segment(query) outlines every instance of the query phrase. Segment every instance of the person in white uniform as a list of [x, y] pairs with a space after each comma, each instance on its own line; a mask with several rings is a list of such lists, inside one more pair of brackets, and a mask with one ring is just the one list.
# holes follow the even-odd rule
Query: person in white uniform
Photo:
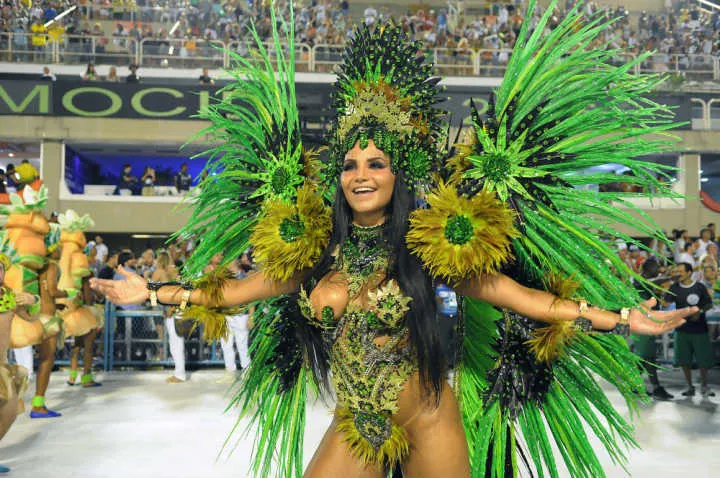
[[[226, 316], [229, 332], [228, 337], [220, 340], [223, 357], [225, 364], [226, 376], [220, 379], [221, 382], [234, 380], [237, 369], [235, 350], [232, 344], [235, 344], [239, 356], [241, 369], [245, 369], [250, 365], [249, 344], [249, 331], [251, 327], [251, 320], [252, 308], [245, 312]], [[232, 262], [228, 267], [237, 279], [244, 278], [251, 269], [252, 265], [248, 251], [246, 251], [239, 260]]]

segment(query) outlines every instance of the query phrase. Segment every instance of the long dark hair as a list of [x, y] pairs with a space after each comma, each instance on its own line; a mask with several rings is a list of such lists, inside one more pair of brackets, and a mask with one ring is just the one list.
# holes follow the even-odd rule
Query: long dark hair
[[[386, 226], [384, 230], [385, 238], [390, 249], [391, 263], [387, 278], [396, 280], [404, 294], [411, 299], [406, 321], [410, 334], [410, 340], [416, 352], [420, 374], [420, 378], [425, 392], [438, 403], [445, 369], [444, 353], [437, 326], [435, 297], [432, 279], [425, 271], [417, 257], [411, 254], [406, 245], [405, 239], [409, 226], [409, 215], [415, 207], [416, 200], [400, 171], [395, 181], [393, 194], [387, 212]], [[328, 246], [303, 286], [309, 293], [322, 278], [329, 272], [334, 262], [333, 251], [347, 239], [353, 220], [353, 214], [342, 189], [338, 184], [333, 209], [333, 232]]]

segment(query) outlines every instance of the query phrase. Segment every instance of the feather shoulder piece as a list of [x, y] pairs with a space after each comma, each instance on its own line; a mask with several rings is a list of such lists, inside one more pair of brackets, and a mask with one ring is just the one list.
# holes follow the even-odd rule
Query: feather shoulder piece
[[[199, 243], [185, 266], [184, 275], [189, 278], [198, 276], [214, 254], [223, 253], [225, 261], [233, 260], [251, 245], [250, 236], [260, 218], [281, 210], [297, 210], [298, 189], [307, 181], [316, 179], [309, 172], [307, 161], [311, 153], [303, 149], [295, 89], [294, 53], [294, 28], [292, 20], [287, 22], [276, 16], [278, 9], [274, 4], [270, 9], [273, 38], [270, 46], [265, 46], [254, 26], [249, 26], [252, 39], [249, 56], [245, 57], [230, 51], [234, 68], [228, 71], [233, 81], [219, 91], [216, 99], [198, 115], [212, 123], [196, 136], [207, 137], [215, 146], [204, 154], [210, 156], [205, 170], [209, 173], [199, 186], [199, 196], [187, 199], [186, 206], [192, 209], [191, 219], [175, 236], [181, 238], [193, 238]], [[291, 223], [302, 211], [298, 211], [283, 222], [282, 218], [271, 221], [287, 230], [300, 227], [300, 222]], [[301, 240], [292, 244], [299, 247], [305, 243]], [[282, 276], [288, 276], [293, 271], [283, 271]], [[291, 267], [294, 263], [285, 263], [282, 267]]]
[[464, 279], [475, 277], [497, 270], [508, 258], [510, 254], [511, 239], [517, 236], [513, 212], [502, 203], [492, 191], [483, 190], [470, 197], [459, 195], [456, 186], [440, 181], [437, 187], [429, 192], [427, 196], [428, 208], [412, 211], [410, 218], [410, 228], [406, 237], [407, 247], [418, 256], [432, 275], [454, 286]]

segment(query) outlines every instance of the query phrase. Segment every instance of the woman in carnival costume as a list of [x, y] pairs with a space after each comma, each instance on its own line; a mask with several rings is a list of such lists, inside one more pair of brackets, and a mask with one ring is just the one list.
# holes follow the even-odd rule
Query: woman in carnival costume
[[[5, 275], [13, 263], [17, 263], [17, 256], [3, 234], [0, 238], [0, 439], [2, 439], [13, 423], [20, 409], [20, 398], [27, 388], [28, 378], [28, 370], [20, 365], [8, 365], [8, 352], [10, 347], [11, 325], [14, 316], [17, 315], [25, 320], [31, 320], [28, 309], [35, 307], [39, 299], [35, 296], [26, 292], [15, 292], [4, 284]], [[0, 473], [11, 471], [7, 467], [0, 465]]]
[[[473, 108], [472, 138], [463, 146], [448, 148], [442, 111], [435, 106], [441, 91], [417, 44], [409, 41], [398, 26], [360, 27], [344, 53], [333, 104], [336, 112], [324, 166], [313, 149], [303, 147], [296, 101], [293, 63], [285, 51], [294, 52], [293, 24], [273, 21], [275, 42], [268, 53], [259, 38], [251, 59], [236, 56], [235, 82], [224, 89], [225, 96], [202, 113], [213, 125], [203, 132], [217, 141], [200, 196], [190, 200], [195, 214], [178, 236], [202, 239], [183, 273], [194, 278], [216, 252], [233, 259], [251, 243], [261, 270], [243, 280], [217, 275], [175, 284], [150, 283], [126, 272], [127, 282], [94, 280], [92, 285], [116, 303], [155, 302], [208, 308], [192, 315], [205, 323], [206, 336], [226, 334], [221, 308], [263, 301], [257, 308], [251, 366], [238, 382], [233, 403], [257, 428], [252, 469], [254, 476], [302, 476], [303, 432], [308, 391], [329, 391], [331, 381], [337, 400], [334, 419], [304, 474], [309, 477], [343, 476], [382, 477], [400, 466], [407, 477], [513, 476], [523, 471], [559, 476], [553, 447], [557, 448], [572, 476], [596, 477], [605, 475], [586, 433], [586, 423], [615, 460], [623, 464], [625, 447], [634, 445], [631, 426], [615, 411], [595, 380], [594, 373], [616, 386], [632, 407], [644, 389], [637, 365], [622, 336], [630, 332], [655, 335], [679, 326], [694, 309], [655, 313], [621, 277], [636, 277], [598, 236], [622, 236], [611, 224], [633, 222], [642, 232], [657, 238], [655, 229], [614, 206], [622, 196], [578, 190], [578, 185], [616, 181], [618, 177], [584, 173], [589, 166], [611, 162], [628, 166], [635, 174], [622, 179], [654, 187], [662, 167], [637, 160], [637, 156], [673, 147], [661, 133], [673, 127], [670, 111], [642, 97], [663, 79], [629, 74], [635, 63], [615, 68], [610, 61], [617, 52], [585, 49], [611, 22], [584, 18], [577, 7], [548, 35], [542, 34], [553, 10], [552, 4], [532, 33], [525, 22], [505, 78], [485, 119]], [[435, 312], [433, 280], [449, 284], [464, 297], [459, 359], [453, 384], [448, 385]], [[415, 194], [424, 188], [429, 208], [415, 210]]]

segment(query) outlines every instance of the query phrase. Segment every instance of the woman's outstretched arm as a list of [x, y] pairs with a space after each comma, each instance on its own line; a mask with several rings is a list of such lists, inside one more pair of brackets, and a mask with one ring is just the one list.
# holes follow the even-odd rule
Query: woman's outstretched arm
[[[233, 307], [290, 293], [298, 289], [300, 284], [300, 274], [285, 282], [274, 281], [266, 278], [261, 270], [243, 279], [228, 279], [222, 290], [223, 301], [219, 303], [214, 303], [208, 293], [201, 289], [192, 290], [188, 302], [191, 304], [218, 307]], [[149, 299], [150, 295], [147, 281], [137, 274], [127, 271], [119, 266], [117, 270], [126, 280], [106, 280], [93, 278], [90, 283], [92, 288], [106, 296], [110, 301], [118, 305], [139, 304]], [[167, 285], [156, 291], [159, 303], [169, 305], [176, 305], [182, 302], [185, 290], [180, 286], [173, 286]]]
[[[550, 293], [525, 287], [503, 274], [493, 274], [465, 281], [457, 288], [457, 292], [468, 297], [483, 300], [496, 306], [506, 308], [519, 314], [542, 322], [573, 321], [581, 317], [579, 303], [571, 300], [562, 300]], [[631, 333], [655, 335], [674, 329], [685, 322], [684, 318], [698, 311], [697, 307], [690, 307], [668, 312], [650, 311], [655, 304], [655, 299], [651, 299], [631, 309], [628, 319]], [[612, 330], [621, 318], [618, 313], [590, 307], [581, 316], [591, 321], [594, 329], [601, 330]]]

